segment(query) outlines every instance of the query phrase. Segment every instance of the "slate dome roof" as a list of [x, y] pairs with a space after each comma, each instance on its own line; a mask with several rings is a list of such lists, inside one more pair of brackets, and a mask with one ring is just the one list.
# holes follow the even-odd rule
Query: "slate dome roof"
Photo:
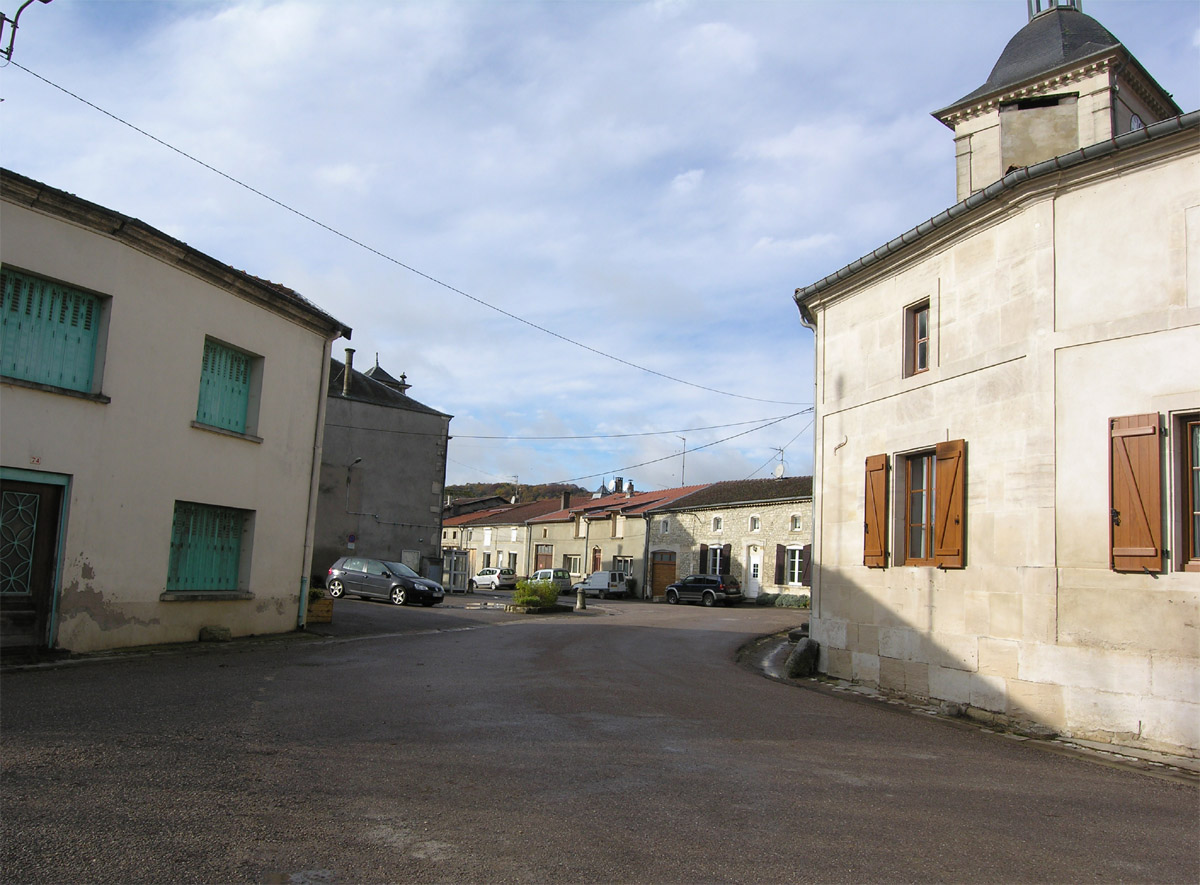
[[1010, 87], [1110, 48], [1121, 45], [1120, 41], [1093, 18], [1073, 8], [1059, 6], [1037, 15], [1009, 41], [984, 85], [960, 99], [955, 105]]

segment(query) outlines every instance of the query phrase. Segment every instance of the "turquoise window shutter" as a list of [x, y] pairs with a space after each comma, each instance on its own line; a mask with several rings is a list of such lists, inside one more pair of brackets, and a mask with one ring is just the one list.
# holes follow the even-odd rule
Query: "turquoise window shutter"
[[6, 269], [0, 273], [0, 288], [3, 294], [0, 304], [0, 373], [10, 377], [82, 392], [91, 392], [100, 322], [100, 297], [22, 273]]
[[200, 423], [240, 433], [245, 433], [250, 389], [250, 356], [241, 352], [224, 346], [207, 339], [205, 343], [196, 421]]
[[244, 512], [234, 509], [177, 501], [175, 505], [166, 591], [233, 591], [239, 589], [239, 569]]

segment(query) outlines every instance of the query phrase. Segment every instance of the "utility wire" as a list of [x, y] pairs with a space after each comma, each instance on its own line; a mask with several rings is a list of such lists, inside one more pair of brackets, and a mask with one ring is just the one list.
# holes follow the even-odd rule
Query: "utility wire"
[[[810, 420], [806, 426], [800, 431], [779, 450], [781, 454], [788, 447], [802, 434], [812, 427], [816, 418]], [[774, 460], [774, 455], [767, 461], [745, 478], [750, 479]]]
[[13, 66], [168, 149], [296, 216], [411, 273], [480, 305], [550, 336], [599, 356], [640, 371], [671, 381], [718, 395], [763, 403], [793, 405], [807, 405], [803, 403], [773, 400], [732, 393], [681, 379], [640, 365], [566, 336], [486, 301], [403, 262], [267, 194], [106, 110], [16, 62], [10, 62]]
[[[574, 440], [604, 440], [648, 436], [666, 435], [742, 426], [768, 421], [774, 419], [754, 419], [756, 420], [675, 430], [638, 432], [619, 434], [566, 435], [558, 436], [521, 436], [475, 435], [451, 433], [451, 439], [458, 440], [539, 441]], [[424, 431], [397, 430], [327, 422], [326, 427], [414, 436], [439, 437], [443, 434]]]
[[[551, 484], [565, 484], [598, 477], [602, 477], [612, 474], [624, 473], [630, 470], [668, 460], [679, 456], [675, 453], [666, 456], [627, 466], [565, 480], [561, 480]], [[689, 451], [697, 451], [712, 447], [774, 425], [798, 415], [812, 412], [812, 407], [770, 421], [759, 426], [703, 445], [697, 446]]]

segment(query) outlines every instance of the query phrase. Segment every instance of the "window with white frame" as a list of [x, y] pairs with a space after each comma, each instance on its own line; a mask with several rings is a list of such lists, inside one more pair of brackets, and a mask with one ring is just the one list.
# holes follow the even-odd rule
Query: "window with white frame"
[[786, 583], [790, 585], [798, 585], [802, 584], [802, 580], [804, 565], [802, 547], [789, 547], [787, 550], [785, 577]]
[[483, 529], [483, 546], [491, 546], [492, 542], [492, 529], [489, 527]]
[[708, 548], [707, 554], [708, 560], [706, 573], [716, 575], [728, 574], [729, 569], [728, 557], [724, 555], [722, 546], [712, 546]]
[[612, 563], [612, 570], [622, 572], [628, 575], [632, 574], [633, 566], [633, 558], [626, 556], [614, 556]]
[[663, 519], [660, 521], [659, 528], [660, 534], [664, 535], [669, 533], [670, 529], [670, 524], [668, 519]]
[[563, 567], [572, 575], [582, 575], [582, 557], [578, 554], [564, 554], [563, 559]]
[[713, 516], [711, 524], [713, 532], [718, 532], [722, 531], [723, 527], [723, 521], [722, 517], [718, 516]]
[[749, 518], [749, 531], [754, 532], [761, 532], [761, 520], [759, 516], [755, 515]]
[[797, 514], [791, 515], [790, 525], [791, 531], [801, 531], [803, 528], [803, 517]]
[[516, 543], [518, 539], [518, 528], [514, 526], [510, 530], [510, 542]]

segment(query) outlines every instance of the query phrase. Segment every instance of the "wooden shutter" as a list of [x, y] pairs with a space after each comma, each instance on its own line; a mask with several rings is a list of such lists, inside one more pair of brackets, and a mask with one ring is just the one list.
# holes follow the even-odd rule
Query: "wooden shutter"
[[777, 544], [775, 550], [775, 579], [774, 583], [782, 586], [785, 582], [786, 556], [787, 554], [785, 545]]
[[866, 462], [865, 501], [864, 506], [864, 566], [882, 568], [886, 567], [887, 550], [886, 539], [887, 515], [886, 517], [888, 457], [884, 454], [867, 457]]
[[965, 567], [966, 479], [966, 445], [964, 440], [954, 440], [937, 444], [935, 448], [935, 479], [934, 552], [935, 566], [943, 568], [961, 568]]
[[727, 543], [721, 547], [721, 555], [719, 573], [723, 575], [727, 575], [731, 573], [731, 544]]
[[700, 548], [699, 565], [697, 569], [697, 574], [707, 574], [708, 564], [708, 545], [701, 543]]
[[804, 546], [802, 550], [803, 563], [801, 579], [801, 583], [805, 586], [812, 586], [811, 578], [812, 576], [812, 546], [810, 544]]
[[1111, 565], [1114, 570], [1159, 573], [1163, 570], [1162, 560], [1161, 457], [1159, 414], [1152, 413], [1110, 419], [1110, 549]]

